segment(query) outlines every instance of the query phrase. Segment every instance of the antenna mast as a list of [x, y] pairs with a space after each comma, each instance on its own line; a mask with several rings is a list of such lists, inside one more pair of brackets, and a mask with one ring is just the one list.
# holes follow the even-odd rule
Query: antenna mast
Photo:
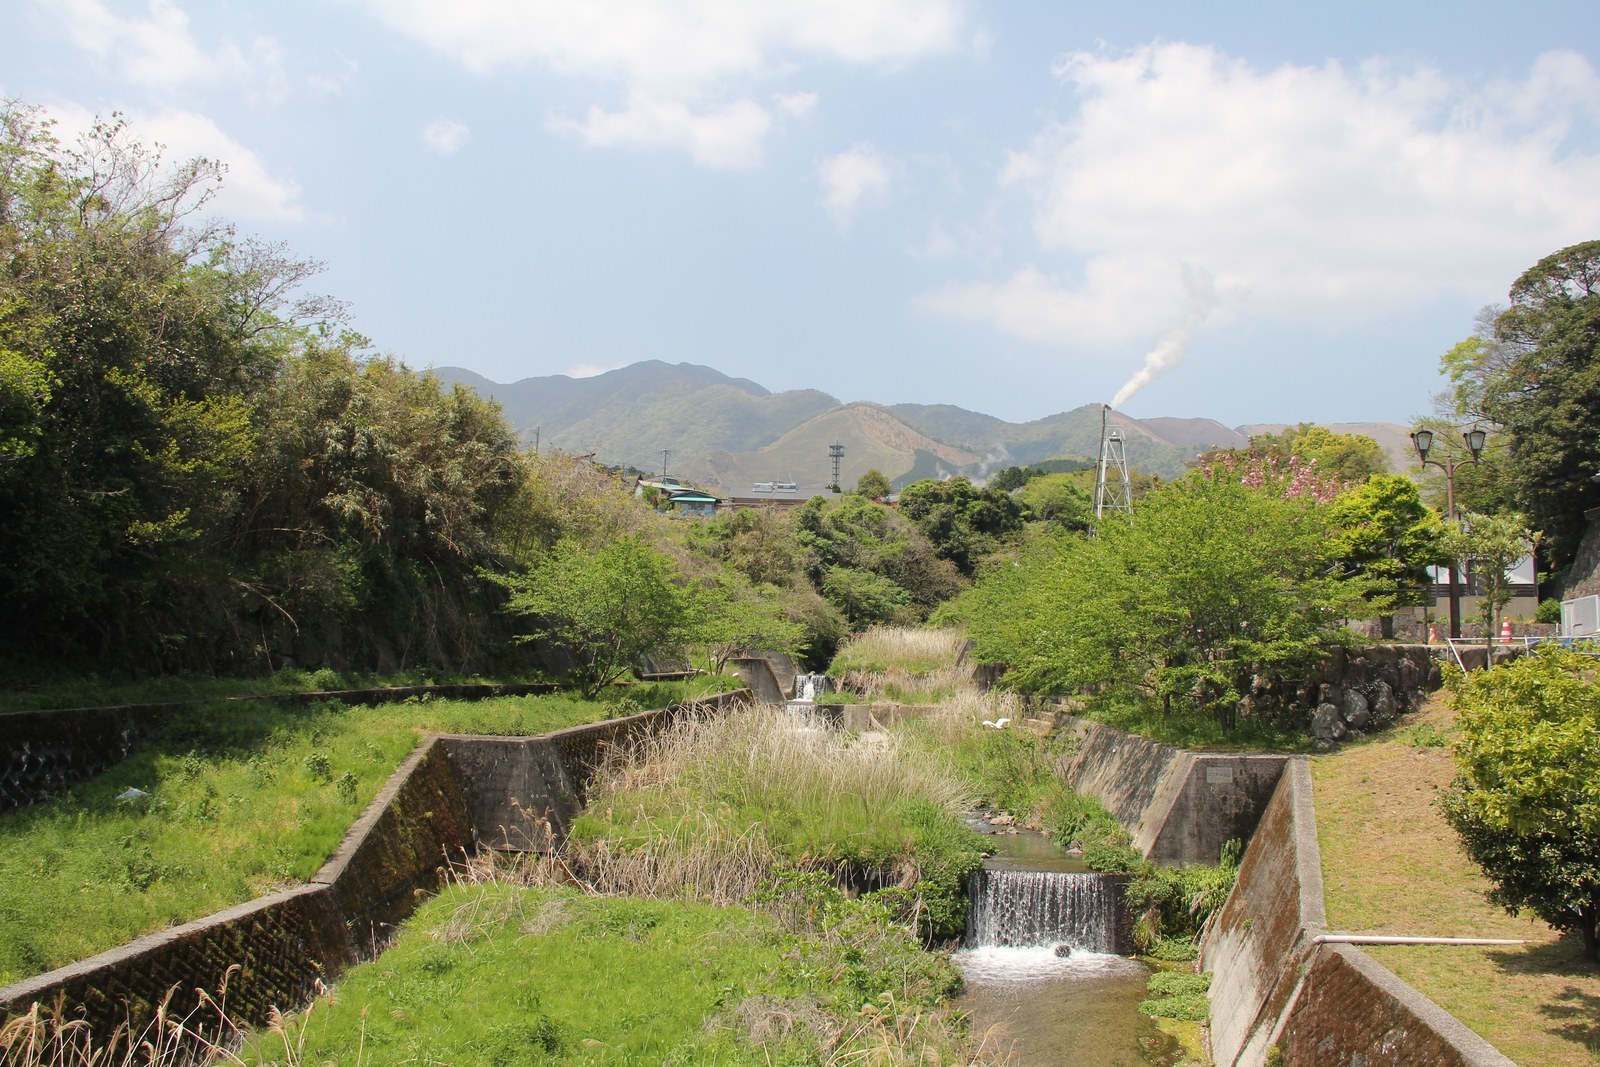
[[1101, 442], [1094, 501], [1096, 519], [1101, 519], [1107, 510], [1132, 513], [1131, 488], [1123, 437], [1120, 430], [1110, 427], [1108, 419], [1109, 406], [1103, 404]]

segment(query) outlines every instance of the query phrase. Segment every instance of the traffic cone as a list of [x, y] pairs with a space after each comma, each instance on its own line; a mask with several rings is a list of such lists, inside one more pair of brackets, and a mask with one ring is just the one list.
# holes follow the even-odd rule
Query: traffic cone
[[1434, 625], [1430, 623], [1428, 627], [1427, 636], [1427, 644], [1431, 645], [1438, 643], [1438, 639]]
[[1508, 617], [1503, 622], [1501, 630], [1500, 639], [1502, 643], [1509, 643], [1512, 639], [1512, 628]]

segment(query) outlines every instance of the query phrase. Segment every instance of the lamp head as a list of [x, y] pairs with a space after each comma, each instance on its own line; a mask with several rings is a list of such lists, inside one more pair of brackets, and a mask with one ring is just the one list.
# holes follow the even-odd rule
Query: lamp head
[[1410, 434], [1412, 440], [1421, 460], [1425, 463], [1433, 440], [1433, 431], [1426, 429], [1420, 429]]
[[1476, 463], [1485, 445], [1486, 432], [1475, 425], [1471, 430], [1464, 432], [1463, 437], [1472, 456]]

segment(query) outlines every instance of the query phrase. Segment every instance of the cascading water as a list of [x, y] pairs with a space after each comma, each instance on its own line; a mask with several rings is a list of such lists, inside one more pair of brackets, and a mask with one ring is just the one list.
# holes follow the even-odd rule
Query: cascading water
[[974, 874], [969, 889], [970, 902], [965, 940], [966, 946], [1035, 947], [1067, 945], [1070, 949], [1112, 954], [1129, 951], [1122, 912], [1122, 889], [1127, 880], [1126, 876], [1044, 870], [985, 868]]
[[966, 988], [962, 1000], [987, 1051], [1002, 1053], [1020, 1067], [1037, 1064], [1065, 1067], [1150, 1067], [1175, 1063], [1182, 1050], [1138, 1010], [1149, 968], [1118, 953], [1132, 950], [1121, 898], [1128, 876], [1089, 873], [1041, 834], [992, 835], [992, 847], [998, 852], [970, 882], [966, 939], [954, 958], [963, 973]]

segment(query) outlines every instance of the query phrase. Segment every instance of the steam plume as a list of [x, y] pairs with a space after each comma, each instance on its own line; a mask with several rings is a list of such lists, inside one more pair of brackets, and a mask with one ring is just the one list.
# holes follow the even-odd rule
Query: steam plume
[[1119, 408], [1147, 384], [1181, 364], [1185, 358], [1194, 330], [1201, 325], [1218, 304], [1214, 276], [1204, 268], [1188, 262], [1181, 262], [1179, 271], [1186, 294], [1183, 313], [1179, 324], [1162, 337], [1145, 357], [1144, 364], [1114, 396], [1111, 407]]

